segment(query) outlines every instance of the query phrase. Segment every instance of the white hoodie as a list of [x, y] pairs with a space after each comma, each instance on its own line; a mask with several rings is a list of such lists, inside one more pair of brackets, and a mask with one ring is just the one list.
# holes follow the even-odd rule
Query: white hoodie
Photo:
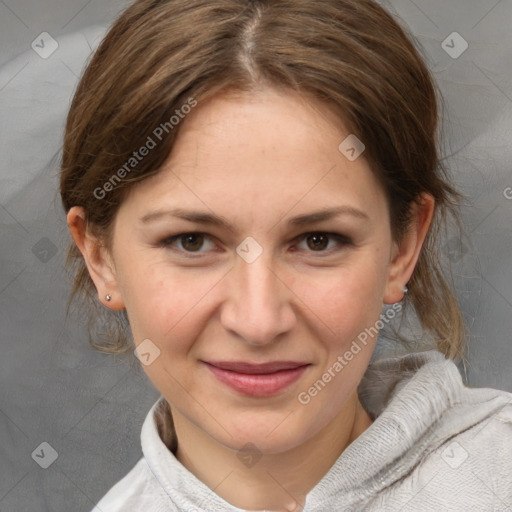
[[[390, 512], [443, 512], [447, 511], [482, 512], [512, 512], [512, 393], [488, 388], [469, 388], [464, 386], [457, 366], [435, 349], [403, 356], [379, 359], [370, 363], [357, 391], [361, 401], [374, 423], [347, 447], [324, 477], [309, 493], [303, 506], [303, 512], [357, 512], [361, 511]], [[166, 403], [162, 396], [152, 407], [143, 424], [141, 435], [143, 456], [129, 473], [109, 490], [92, 512], [121, 512], [222, 511], [245, 512], [222, 499], [185, 468], [161, 439], [158, 425], [165, 420]]]

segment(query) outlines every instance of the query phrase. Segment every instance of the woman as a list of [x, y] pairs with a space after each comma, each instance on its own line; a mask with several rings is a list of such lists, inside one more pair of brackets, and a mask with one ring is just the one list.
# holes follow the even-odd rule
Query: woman
[[[112, 353], [133, 351], [162, 397], [149, 412], [140, 435], [144, 457], [96, 506], [103, 512], [126, 510], [277, 510], [281, 511], [418, 510], [505, 510], [512, 505], [512, 395], [499, 390], [466, 388], [453, 361], [464, 353], [464, 325], [449, 281], [444, 275], [438, 258], [438, 231], [450, 213], [456, 220], [459, 195], [449, 182], [439, 160], [436, 87], [417, 50], [394, 19], [374, 1], [324, 0], [135, 1], [116, 21], [86, 69], [69, 111], [62, 162], [61, 195], [73, 241], [68, 257], [77, 274], [72, 295], [97, 300], [108, 313], [111, 328], [105, 341], [90, 340], [97, 349]], [[409, 305], [437, 349], [370, 362], [380, 329]]]

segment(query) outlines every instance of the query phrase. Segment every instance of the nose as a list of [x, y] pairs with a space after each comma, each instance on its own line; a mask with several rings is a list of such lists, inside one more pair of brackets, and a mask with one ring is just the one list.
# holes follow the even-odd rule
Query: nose
[[272, 262], [269, 256], [264, 251], [262, 255], [252, 263], [248, 263], [241, 258], [237, 258], [236, 264], [227, 277], [228, 281], [228, 296], [223, 306], [221, 314], [221, 321], [225, 329], [236, 335], [250, 345], [262, 346], [274, 342], [278, 336], [290, 331], [295, 324], [296, 318], [292, 304], [294, 295], [291, 289], [286, 285], [285, 281], [272, 267]]

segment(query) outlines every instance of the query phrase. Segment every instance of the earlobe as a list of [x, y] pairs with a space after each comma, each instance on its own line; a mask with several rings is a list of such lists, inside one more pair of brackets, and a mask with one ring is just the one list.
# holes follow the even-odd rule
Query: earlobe
[[432, 222], [435, 208], [435, 201], [432, 195], [424, 193], [421, 197], [418, 203], [413, 203], [411, 207], [412, 208], [411, 221], [408, 229], [404, 234], [400, 244], [394, 244], [394, 250], [391, 259], [388, 274], [388, 279], [383, 300], [383, 304], [391, 304], [399, 302], [403, 300], [404, 294], [403, 288], [410, 279], [419, 258], [423, 245]]
[[120, 294], [114, 265], [110, 254], [97, 237], [93, 235], [87, 227], [85, 212], [82, 207], [72, 207], [67, 215], [67, 222], [72, 237], [83, 257], [90, 276], [94, 283], [98, 293], [100, 301], [106, 306], [114, 310], [121, 310], [125, 307]]

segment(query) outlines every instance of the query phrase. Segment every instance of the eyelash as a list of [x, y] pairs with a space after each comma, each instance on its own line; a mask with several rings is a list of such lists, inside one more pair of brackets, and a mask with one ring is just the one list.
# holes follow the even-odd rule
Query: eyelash
[[[353, 245], [352, 241], [347, 237], [336, 233], [331, 233], [318, 231], [314, 231], [297, 236], [295, 240], [301, 241], [311, 235], [321, 235], [326, 236], [331, 239], [336, 239], [342, 247], [333, 250], [338, 251], [343, 250], [343, 246], [349, 246]], [[211, 240], [211, 238], [208, 234], [200, 232], [187, 232], [165, 238], [158, 243], [158, 247], [168, 248], [176, 241], [191, 235], [196, 236], [201, 236]], [[183, 249], [170, 249], [185, 254], [187, 258], [197, 258], [202, 251], [187, 251]], [[332, 255], [333, 248], [329, 250], [311, 251], [306, 252], [317, 253], [322, 257], [321, 254]]]

